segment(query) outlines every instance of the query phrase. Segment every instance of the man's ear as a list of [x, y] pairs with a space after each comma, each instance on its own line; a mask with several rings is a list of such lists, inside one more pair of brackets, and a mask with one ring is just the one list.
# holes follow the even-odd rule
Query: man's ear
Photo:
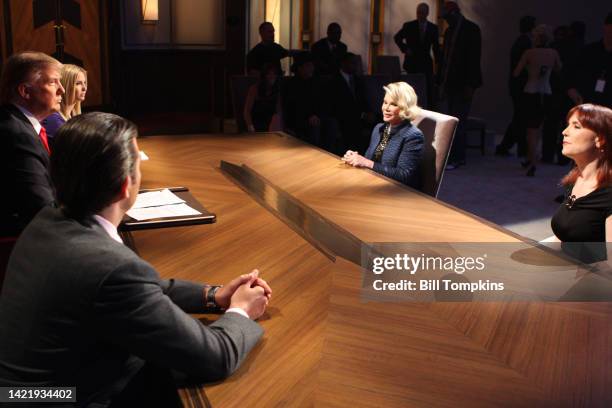
[[129, 198], [130, 194], [129, 188], [131, 183], [130, 177], [128, 175], [125, 180], [123, 182], [121, 186], [121, 189], [117, 198], [117, 201], [121, 201], [127, 198]]
[[17, 91], [21, 98], [25, 100], [29, 100], [31, 95], [31, 86], [25, 83], [24, 83], [17, 85]]

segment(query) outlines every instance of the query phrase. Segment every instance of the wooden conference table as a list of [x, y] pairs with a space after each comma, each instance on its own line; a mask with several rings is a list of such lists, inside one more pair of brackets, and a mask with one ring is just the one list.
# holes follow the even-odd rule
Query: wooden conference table
[[240, 407], [314, 406], [329, 407], [583, 407], [612, 406], [612, 309], [609, 303], [568, 303], [512, 302], [470, 303], [364, 302], [361, 297], [361, 269], [355, 263], [334, 255], [305, 232], [310, 221], [299, 212], [297, 225], [283, 222], [220, 170], [220, 160], [247, 166], [285, 194], [331, 222], [338, 230], [368, 242], [520, 242], [520, 238], [496, 226], [392, 182], [369, 171], [342, 165], [337, 158], [283, 134], [259, 134], [251, 135], [204, 135], [142, 138], [138, 143], [151, 159], [142, 163], [143, 188], [185, 185], [206, 208], [217, 215], [216, 224], [133, 232], [133, 238], [140, 255], [155, 266], [162, 276], [221, 284], [256, 267], [273, 288], [273, 297], [265, 317], [260, 320], [266, 334], [237, 372], [224, 382], [179, 391], [185, 406]]

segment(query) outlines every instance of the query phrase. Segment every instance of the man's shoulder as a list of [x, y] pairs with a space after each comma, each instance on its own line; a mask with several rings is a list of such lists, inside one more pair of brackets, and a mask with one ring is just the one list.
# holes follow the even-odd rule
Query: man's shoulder
[[24, 116], [14, 107], [5, 105], [5, 106], [0, 107], [0, 134], [2, 143], [5, 147], [8, 144], [18, 145], [29, 144], [36, 139], [31, 137], [36, 135], [34, 129]]
[[467, 19], [464, 19], [463, 22], [463, 27], [467, 30], [471, 32], [480, 32], [480, 28], [479, 25], [472, 21]]
[[314, 43], [313, 42], [312, 49], [313, 49], [321, 47], [324, 45], [327, 39], [326, 37], [320, 39]]
[[134, 252], [124, 245], [113, 240], [93, 218], [88, 218], [84, 220], [76, 220], [65, 215], [61, 209], [48, 207], [40, 211], [24, 231], [18, 243], [27, 253], [32, 248], [44, 247], [44, 251], [52, 255], [48, 261], [55, 263], [64, 263], [68, 265], [95, 265], [95, 270], [99, 272], [112, 270], [119, 265], [127, 263], [145, 263]]
[[16, 130], [20, 128], [25, 124], [24, 121], [27, 120], [18, 110], [18, 109], [11, 105], [2, 105], [0, 108], [0, 127], [6, 130], [8, 129], [12, 129]]
[[275, 42], [273, 44], [273, 49], [278, 52], [283, 53], [287, 52], [285, 48], [281, 45]]
[[262, 43], [261, 42], [257, 44], [249, 51], [249, 54], [253, 53], [257, 53], [262, 51], [263, 47], [264, 47]]

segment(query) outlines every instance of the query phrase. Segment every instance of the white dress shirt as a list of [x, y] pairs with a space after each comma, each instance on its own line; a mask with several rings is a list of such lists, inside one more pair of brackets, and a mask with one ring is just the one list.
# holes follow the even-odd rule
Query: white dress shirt
[[36, 134], [40, 134], [40, 133], [42, 126], [38, 120], [33, 116], [33, 114], [26, 109], [20, 106], [21, 105], [14, 104], [26, 117], [30, 122], [34, 128], [36, 132]]

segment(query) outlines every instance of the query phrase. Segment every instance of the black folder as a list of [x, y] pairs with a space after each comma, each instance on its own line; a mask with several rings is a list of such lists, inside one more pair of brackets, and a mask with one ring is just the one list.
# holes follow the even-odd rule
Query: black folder
[[[190, 193], [188, 188], [184, 187], [173, 187], [168, 189], [186, 202], [184, 203], [202, 213], [197, 215], [166, 217], [138, 221], [130, 217], [126, 214], [123, 219], [119, 227], [119, 231], [124, 232], [149, 229], [164, 228], [204, 224], [208, 224], [216, 222], [216, 215], [207, 211], [201, 203]], [[140, 193], [144, 192], [159, 191], [164, 189], [160, 188], [158, 189], [150, 189], [140, 190]]]

